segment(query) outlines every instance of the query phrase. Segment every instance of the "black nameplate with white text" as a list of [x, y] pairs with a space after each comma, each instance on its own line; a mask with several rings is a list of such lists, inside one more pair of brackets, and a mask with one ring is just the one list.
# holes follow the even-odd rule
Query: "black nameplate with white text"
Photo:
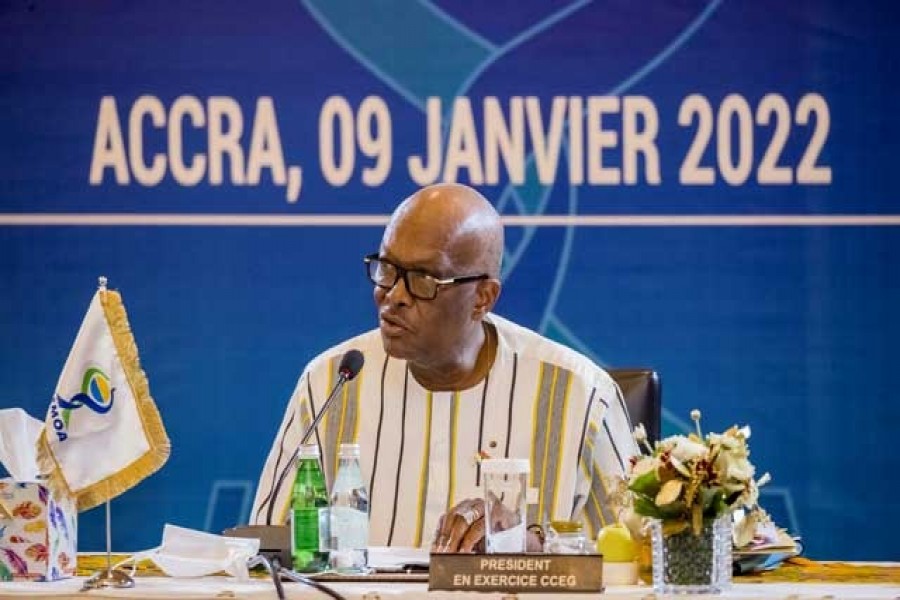
[[534, 593], [595, 593], [603, 591], [602, 576], [602, 556], [598, 554], [582, 555], [538, 554], [432, 554], [430, 558], [429, 577], [429, 590], [491, 592]]

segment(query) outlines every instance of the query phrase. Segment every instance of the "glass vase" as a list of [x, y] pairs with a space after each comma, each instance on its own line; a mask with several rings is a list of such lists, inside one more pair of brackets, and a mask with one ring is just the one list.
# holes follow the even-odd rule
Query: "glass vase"
[[656, 593], [670, 594], [675, 593], [718, 593], [730, 588], [732, 576], [732, 517], [730, 513], [713, 520], [705, 521], [699, 534], [695, 535], [691, 527], [677, 534], [663, 535], [663, 521], [652, 519], [651, 530], [653, 565], [653, 586]]

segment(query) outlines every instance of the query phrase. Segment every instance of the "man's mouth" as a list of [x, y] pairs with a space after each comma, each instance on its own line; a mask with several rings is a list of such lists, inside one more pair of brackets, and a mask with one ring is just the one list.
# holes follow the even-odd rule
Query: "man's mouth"
[[391, 336], [399, 336], [410, 330], [405, 323], [400, 319], [390, 315], [382, 314], [380, 317], [380, 323], [379, 323], [381, 331], [386, 335]]

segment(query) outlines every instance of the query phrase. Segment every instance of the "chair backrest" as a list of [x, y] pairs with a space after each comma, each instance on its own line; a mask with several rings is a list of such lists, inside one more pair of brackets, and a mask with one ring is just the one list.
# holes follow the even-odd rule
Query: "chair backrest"
[[643, 422], [650, 444], [660, 439], [661, 421], [661, 385], [659, 376], [654, 370], [645, 368], [606, 369], [619, 386], [623, 394], [633, 426]]

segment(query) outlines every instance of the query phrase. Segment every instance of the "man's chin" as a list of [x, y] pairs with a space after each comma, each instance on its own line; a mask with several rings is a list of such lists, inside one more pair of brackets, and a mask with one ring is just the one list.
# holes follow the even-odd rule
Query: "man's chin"
[[412, 353], [401, 337], [397, 336], [389, 336], [382, 332], [381, 333], [384, 351], [391, 357], [398, 359], [407, 360], [411, 357]]

